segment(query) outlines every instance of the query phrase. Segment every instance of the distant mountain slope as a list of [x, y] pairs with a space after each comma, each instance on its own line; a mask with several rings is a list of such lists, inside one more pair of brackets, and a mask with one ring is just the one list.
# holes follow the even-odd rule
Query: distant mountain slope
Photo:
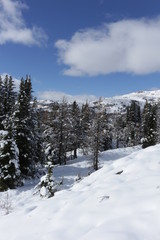
[[110, 98], [105, 98], [103, 101], [105, 105], [109, 105], [111, 108], [111, 110], [112, 112], [123, 109], [124, 106], [128, 106], [131, 102], [133, 100], [139, 102], [139, 104], [141, 107], [142, 108], [147, 100], [149, 102], [158, 102], [160, 99], [160, 90], [155, 90], [153, 91], [143, 91], [135, 92], [119, 96], [115, 96]]
[[[106, 98], [102, 98], [103, 103], [106, 107], [108, 112], [113, 113], [119, 111], [121, 111], [120, 112], [124, 110], [126, 106], [130, 105], [132, 100], [139, 102], [139, 106], [140, 105], [142, 109], [144, 105], [146, 101], [146, 100], [150, 102], [158, 102], [156, 101], [160, 100], [160, 90], [156, 90], [152, 91], [143, 91], [135, 92], [123, 95]], [[82, 98], [79, 96], [74, 96], [67, 98], [67, 96], [66, 95], [66, 100], [68, 100], [68, 102], [72, 102], [75, 100], [81, 105], [87, 101], [90, 105], [94, 105], [95, 102], [98, 101], [98, 97], [97, 99], [93, 98], [87, 99], [87, 96], [83, 96], [83, 98]], [[39, 100], [39, 107], [46, 108], [52, 103], [55, 101], [57, 101], [57, 96], [56, 96], [54, 101], [54, 97], [52, 100]], [[63, 100], [61, 99], [63, 98], [59, 99], [59, 102]]]

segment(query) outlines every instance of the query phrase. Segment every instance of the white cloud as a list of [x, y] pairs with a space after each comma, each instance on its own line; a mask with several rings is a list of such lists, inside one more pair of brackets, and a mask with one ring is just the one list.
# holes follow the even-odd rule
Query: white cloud
[[66, 100], [67, 98], [67, 101], [72, 102], [75, 100], [80, 103], [85, 103], [87, 101], [89, 102], [97, 100], [97, 97], [93, 95], [70, 95], [62, 92], [52, 91], [45, 91], [43, 92], [38, 92], [38, 96], [37, 96], [39, 100], [49, 100], [60, 101], [65, 97]]
[[103, 75], [118, 72], [124, 72], [136, 74], [147, 74], [156, 72], [160, 72], [160, 17], [152, 19], [124, 20], [116, 22], [105, 24], [99, 29], [85, 29], [75, 33], [70, 40], [59, 40], [54, 44], [58, 50], [58, 55], [60, 63], [65, 64], [68, 68], [64, 70], [64, 75], [79, 76], [87, 75], [92, 76]]
[[46, 42], [47, 38], [46, 34], [45, 33], [41, 28], [34, 26], [31, 28], [27, 27], [22, 15], [22, 10], [29, 8], [25, 4], [18, 0], [0, 0], [0, 45], [4, 44], [8, 42], [20, 43], [26, 45], [40, 45]]

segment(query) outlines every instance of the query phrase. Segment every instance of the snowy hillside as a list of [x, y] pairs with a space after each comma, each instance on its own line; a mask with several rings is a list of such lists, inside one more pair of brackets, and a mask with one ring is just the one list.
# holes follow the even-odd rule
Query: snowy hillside
[[[118, 96], [111, 97], [107, 98], [102, 98], [103, 103], [106, 107], [109, 113], [111, 112], [112, 113], [119, 111], [124, 111], [124, 108], [129, 105], [130, 105], [132, 100], [138, 101], [142, 109], [144, 105], [146, 101], [146, 100], [150, 102], [157, 102], [160, 98], [160, 90], [155, 90], [153, 91], [146, 91], [134, 92], [129, 94]], [[65, 95], [66, 99], [68, 102], [72, 102], [76, 100], [79, 105], [81, 105], [87, 101], [90, 105], [93, 105], [95, 101], [97, 101], [96, 97], [92, 96], [82, 96], [75, 96]], [[55, 93], [55, 97], [53, 96], [52, 95], [52, 100], [39, 100], [39, 107], [42, 108], [48, 108], [48, 104], [49, 105], [55, 101], [62, 101], [63, 97], [62, 95], [59, 99]]]
[[104, 104], [107, 105], [108, 105], [108, 111], [111, 112], [123, 111], [123, 107], [130, 105], [131, 101], [133, 100], [139, 102], [139, 103], [142, 109], [147, 99], [148, 102], [158, 102], [156, 101], [160, 100], [160, 90], [155, 90], [153, 91], [146, 91], [134, 92], [132, 93], [119, 96], [111, 97], [112, 98], [107, 98], [103, 99]]
[[124, 99], [130, 99], [140, 101], [146, 100], [151, 101], [155, 101], [155, 102], [160, 99], [160, 90], [154, 90], [150, 91], [141, 91], [128, 94], [122, 95], [121, 98]]
[[[100, 163], [102, 168], [94, 173], [84, 178], [89, 171], [89, 159], [86, 160], [84, 157], [80, 157], [76, 160], [71, 161], [65, 166], [56, 167], [54, 171], [56, 179], [59, 180], [64, 176], [62, 190], [57, 192], [53, 198], [47, 199], [40, 199], [38, 195], [33, 195], [35, 183], [28, 183], [22, 188], [15, 190], [10, 190], [8, 196], [4, 193], [0, 193], [1, 208], [8, 198], [9, 214], [5, 215], [5, 209], [1, 209], [0, 222], [0, 235], [2, 240], [26, 240], [30, 239], [35, 240], [91, 240], [107, 240], [154, 240], [159, 240], [160, 232], [159, 224], [160, 220], [160, 210], [159, 206], [160, 200], [160, 162], [159, 158], [160, 152], [160, 144], [143, 150], [138, 147], [114, 150], [110, 150], [101, 154]], [[81, 181], [76, 181], [77, 175], [83, 178]]]

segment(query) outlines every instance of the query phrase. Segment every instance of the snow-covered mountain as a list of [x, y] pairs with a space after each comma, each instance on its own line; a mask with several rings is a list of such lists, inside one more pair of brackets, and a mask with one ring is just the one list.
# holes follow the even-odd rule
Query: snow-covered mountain
[[109, 112], [113, 112], [122, 111], [124, 107], [130, 105], [132, 100], [139, 102], [139, 106], [140, 105], [142, 109], [147, 99], [148, 102], [154, 102], [154, 103], [159, 101], [160, 99], [160, 90], [156, 90], [152, 91], [143, 91], [135, 92], [119, 96], [109, 97], [111, 98], [105, 98], [104, 97], [103, 102], [107, 107], [108, 105], [108, 110]]
[[[160, 198], [160, 163], [159, 159], [160, 151], [160, 144], [143, 150], [138, 147], [110, 150], [102, 153], [100, 159], [101, 169], [87, 176], [89, 169], [90, 161], [84, 157], [80, 157], [76, 160], [72, 160], [65, 166], [57, 166], [54, 170], [54, 174], [57, 181], [63, 178], [62, 190], [55, 193], [55, 196], [49, 199], [41, 199], [39, 195], [34, 195], [34, 182], [31, 182], [16, 190], [9, 190], [8, 195], [5, 193], [0, 193], [0, 233], [1, 239], [6, 240], [10, 239], [19, 240], [26, 240], [30, 239], [35, 240], [91, 240], [107, 240], [136, 240], [140, 239], [153, 240], [159, 240], [160, 232], [159, 224], [160, 220], [160, 210], [159, 206]], [[82, 179], [77, 181], [79, 175]], [[5, 215], [7, 208], [9, 214]]]
[[[147, 99], [148, 102], [156, 102], [160, 100], [160, 90], [156, 90], [152, 91], [143, 91], [135, 92], [123, 95], [105, 98], [101, 98], [103, 103], [106, 107], [108, 111], [109, 112], [113, 113], [119, 111], [123, 111], [123, 110], [126, 106], [130, 105], [132, 100], [139, 102], [139, 106], [140, 105], [142, 109]], [[81, 104], [86, 102], [87, 101], [90, 105], [94, 105], [95, 102], [99, 99], [93, 96], [89, 98], [89, 96], [87, 99], [87, 96], [79, 97], [81, 96], [75, 96], [65, 95], [67, 101], [68, 99], [68, 102], [73, 102], [75, 99], [81, 106]], [[39, 107], [44, 108], [48, 108], [48, 106], [54, 102], [59, 100], [59, 103], [63, 99], [62, 95], [60, 99], [57, 99], [57, 94], [55, 98], [55, 100], [53, 96], [52, 99], [52, 100], [47, 99], [45, 100], [39, 100]]]

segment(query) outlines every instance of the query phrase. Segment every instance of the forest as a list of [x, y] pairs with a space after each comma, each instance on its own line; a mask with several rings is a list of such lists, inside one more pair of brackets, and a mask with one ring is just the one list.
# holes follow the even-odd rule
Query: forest
[[4, 191], [8, 189], [13, 189], [24, 184], [25, 179], [40, 178], [39, 188], [46, 187], [49, 197], [53, 196], [55, 191], [54, 181], [52, 177], [54, 174], [54, 165], [65, 165], [69, 159], [76, 159], [79, 150], [85, 155], [91, 155], [93, 171], [99, 169], [99, 154], [103, 151], [111, 149], [142, 145], [142, 149], [160, 142], [160, 134], [159, 129], [160, 121], [159, 117], [160, 109], [160, 103], [150, 102], [146, 101], [145, 105], [141, 107], [138, 101], [132, 100], [126, 108], [113, 113], [107, 111], [108, 107], [103, 102], [101, 98], [92, 104], [86, 102], [81, 105], [75, 101], [71, 103], [64, 98], [59, 102], [53, 102], [49, 104], [47, 109], [40, 106], [38, 101], [33, 95], [32, 83], [30, 76], [21, 79], [18, 93], [15, 89], [15, 83], [11, 76], [6, 75], [4, 79], [0, 78], [0, 191]]

